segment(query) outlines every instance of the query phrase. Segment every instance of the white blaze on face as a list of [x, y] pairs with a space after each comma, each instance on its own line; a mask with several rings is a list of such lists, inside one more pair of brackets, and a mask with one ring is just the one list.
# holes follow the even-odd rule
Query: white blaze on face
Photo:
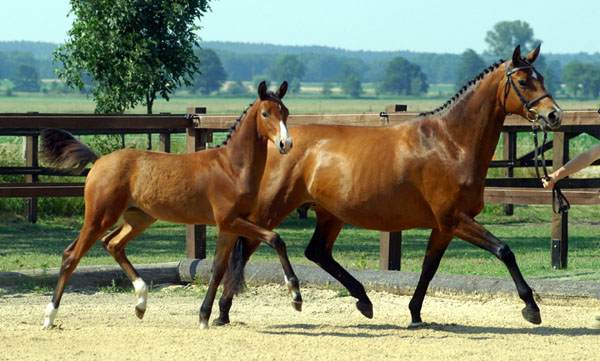
[[287, 143], [287, 142], [291, 141], [291, 139], [286, 126], [282, 120], [280, 120], [280, 139], [285, 142]]

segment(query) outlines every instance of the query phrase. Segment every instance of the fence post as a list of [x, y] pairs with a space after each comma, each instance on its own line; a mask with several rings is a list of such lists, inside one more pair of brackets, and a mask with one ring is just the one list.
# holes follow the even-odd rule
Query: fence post
[[[401, 270], [402, 240], [402, 231], [397, 232], [380, 232], [380, 259], [379, 270]], [[396, 104], [394, 105], [386, 106], [386, 113], [407, 111], [407, 105]], [[387, 125], [387, 122], [386, 122], [381, 125]]]
[[[560, 214], [555, 214], [553, 211], [552, 216], [551, 252], [551, 264], [553, 269], [562, 269], [567, 267], [568, 253], [568, 212], [564, 212]], [[555, 132], [553, 138], [553, 170], [557, 170], [569, 160], [569, 135], [563, 132]]]
[[170, 153], [171, 151], [171, 140], [170, 133], [159, 133], [159, 143], [158, 147], [160, 152]]
[[[503, 132], [503, 160], [515, 161], [517, 152], [517, 133], [513, 131]], [[514, 204], [504, 204], [503, 207], [504, 214], [509, 216], [514, 214]], [[505, 178], [510, 178], [514, 177], [514, 167], [508, 167], [503, 170]]]
[[[186, 257], [194, 259], [206, 259], [206, 225], [186, 225]], [[193, 153], [200, 150], [205, 149], [209, 136], [209, 130], [196, 128], [192, 125], [186, 129], [186, 149], [187, 153]], [[194, 115], [206, 113], [206, 108], [196, 107], [190, 107], [186, 109], [186, 114]]]
[[[26, 167], [38, 167], [38, 136], [37, 134], [28, 136], [25, 137], [25, 149]], [[33, 223], [37, 223], [38, 207], [38, 198], [25, 198], [25, 216], [27, 221]], [[38, 182], [38, 175], [34, 174], [26, 174], [26, 183], [33, 183]]]

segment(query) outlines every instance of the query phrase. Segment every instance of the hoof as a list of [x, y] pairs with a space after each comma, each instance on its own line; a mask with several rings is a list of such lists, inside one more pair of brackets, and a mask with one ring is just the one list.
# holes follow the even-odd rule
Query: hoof
[[203, 329], [207, 329], [209, 328], [208, 323], [207, 321], [203, 320], [204, 321], [200, 321], [200, 328]]
[[290, 303], [292, 303], [292, 307], [297, 311], [299, 312], [302, 311], [302, 300], [298, 301], [294, 300]]
[[411, 330], [420, 329], [427, 327], [427, 324], [421, 321], [417, 322], [411, 322], [407, 327], [407, 329], [413, 329]]
[[230, 320], [228, 319], [216, 318], [213, 322], [213, 326], [223, 326], [230, 323]]
[[538, 325], [542, 322], [540, 313], [539, 309], [534, 309], [530, 307], [526, 307], [522, 310], [522, 314], [525, 319], [529, 322]]
[[141, 309], [137, 307], [135, 309], [136, 316], [140, 319], [143, 319], [144, 315], [146, 310], [145, 309]]
[[369, 302], [364, 302], [358, 301], [356, 304], [357, 309], [366, 317], [370, 319], [374, 318], [373, 317], [373, 307], [371, 303]]

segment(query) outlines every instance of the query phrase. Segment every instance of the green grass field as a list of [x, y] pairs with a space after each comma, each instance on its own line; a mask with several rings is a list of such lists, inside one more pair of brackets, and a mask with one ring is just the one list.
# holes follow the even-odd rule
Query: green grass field
[[[490, 204], [477, 219], [489, 230], [511, 247], [526, 278], [600, 281], [600, 240], [597, 222], [600, 206], [575, 206], [570, 212], [569, 239], [569, 267], [564, 270], [552, 270], [550, 266], [550, 222], [551, 210], [549, 206], [517, 206], [513, 216], [501, 215], [500, 206]], [[0, 271], [10, 271], [22, 269], [41, 269], [60, 266], [62, 250], [76, 238], [82, 223], [82, 217], [43, 217], [37, 224], [30, 224], [16, 219], [0, 222]], [[185, 229], [183, 225], [158, 222], [128, 245], [128, 255], [133, 263], [153, 263], [179, 261], [185, 257]], [[335, 245], [334, 256], [344, 268], [377, 269], [379, 262], [379, 232], [361, 229], [346, 224]], [[502, 263], [492, 255], [461, 240], [455, 239], [444, 256], [439, 273], [508, 277], [508, 272]], [[290, 215], [277, 230], [286, 242], [292, 264], [313, 264], [304, 257], [303, 252], [314, 231], [314, 214], [309, 211], [309, 219], [302, 220]], [[403, 271], [420, 271], [430, 230], [416, 229], [403, 232], [403, 246], [402, 267]], [[81, 261], [81, 265], [106, 265], [117, 264], [97, 242], [91, 250]], [[263, 244], [250, 261], [279, 262], [275, 252]], [[212, 259], [216, 238], [216, 227], [208, 226], [207, 256]]]
[[[550, 206], [517, 206], [514, 216], [501, 216], [499, 206], [488, 205], [478, 219], [493, 233], [511, 246], [526, 278], [560, 278], [596, 281], [600, 279], [600, 241], [597, 223], [600, 207], [592, 206], [573, 207], [570, 212], [569, 239], [569, 269], [557, 271], [550, 269]], [[48, 198], [40, 200], [40, 221], [34, 225], [22, 221], [23, 199], [0, 199], [0, 271], [37, 268], [59, 267], [63, 249], [76, 238], [82, 222], [83, 199]], [[399, 97], [376, 97], [367, 95], [360, 99], [351, 99], [343, 97], [323, 98], [316, 93], [285, 96], [285, 102], [292, 113], [327, 113], [380, 112], [389, 104], [408, 104], [408, 111], [424, 111], [433, 109], [446, 102], [448, 87], [431, 90], [445, 96], [429, 95], [423, 98]], [[179, 261], [185, 256], [185, 231], [183, 225], [158, 222], [128, 246], [128, 253], [133, 263], [149, 263]], [[344, 267], [377, 269], [379, 261], [379, 233], [346, 225], [338, 239], [333, 254]], [[445, 273], [509, 277], [505, 267], [491, 255], [460, 240], [454, 240], [444, 258], [438, 272]], [[18, 94], [12, 97], [0, 97], [0, 113], [33, 111], [63, 113], [93, 113], [93, 99], [78, 95], [30, 95]], [[187, 106], [206, 106], [209, 113], [240, 113], [255, 97], [210, 97], [180, 96], [176, 94], [170, 102], [157, 101], [154, 112], [184, 113]], [[277, 230], [286, 242], [293, 264], [312, 264], [302, 255], [314, 229], [314, 219], [312, 215], [307, 221], [289, 217]], [[403, 271], [420, 271], [429, 231], [417, 229], [403, 232]], [[20, 137], [0, 137], [0, 166], [24, 165], [21, 153], [22, 141]], [[116, 263], [97, 243], [82, 261], [81, 265], [103, 265]], [[576, 154], [599, 140], [583, 135], [571, 142], [571, 153]], [[582, 102], [559, 100], [563, 109], [592, 109], [598, 107], [598, 101]], [[251, 260], [277, 262], [275, 254], [269, 247], [262, 246]], [[534, 145], [528, 134], [519, 134], [519, 152], [525, 152]], [[208, 227], [208, 255], [212, 258], [216, 236], [215, 227]], [[127, 146], [144, 145], [143, 137], [138, 140], [128, 137]], [[516, 176], [533, 176], [533, 170], [517, 170]], [[490, 170], [490, 176], [500, 176], [500, 170]], [[146, 108], [138, 107], [131, 112], [144, 113]], [[3, 182], [20, 180], [16, 177], [0, 179]], [[501, 154], [501, 143], [496, 153], [498, 158]]]

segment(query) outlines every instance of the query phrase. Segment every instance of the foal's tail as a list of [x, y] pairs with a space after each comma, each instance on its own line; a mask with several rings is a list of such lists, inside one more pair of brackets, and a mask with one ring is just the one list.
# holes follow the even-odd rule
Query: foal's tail
[[69, 174], [78, 175], [82, 173], [88, 163], [93, 163], [100, 157], [87, 146], [75, 138], [68, 132], [58, 129], [44, 129], [41, 134], [41, 155], [53, 165], [59, 168], [69, 168]]
[[232, 297], [244, 291], [246, 288], [244, 272], [248, 250], [245, 238], [239, 237], [235, 244], [230, 257], [223, 282], [224, 286], [224, 297]]

